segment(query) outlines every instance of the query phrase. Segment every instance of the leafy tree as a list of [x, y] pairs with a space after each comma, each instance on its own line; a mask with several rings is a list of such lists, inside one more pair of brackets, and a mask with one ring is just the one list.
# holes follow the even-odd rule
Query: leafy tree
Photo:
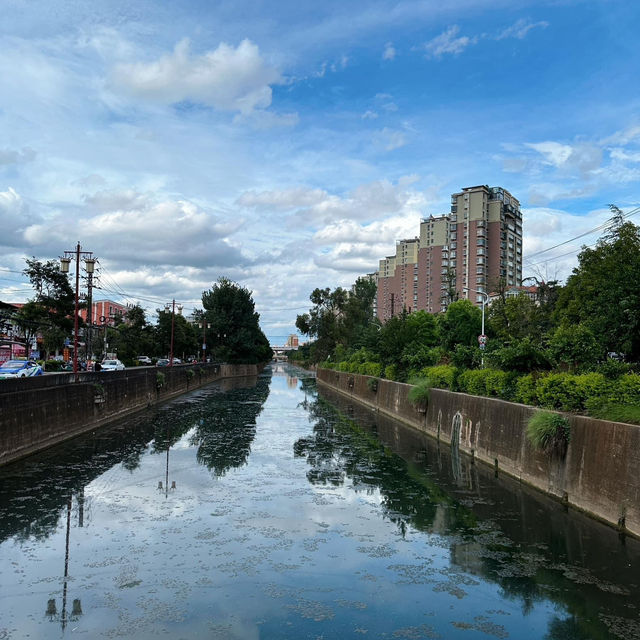
[[515, 297], [498, 297], [488, 308], [487, 328], [499, 341], [508, 342], [515, 340], [520, 340], [528, 336], [541, 339], [541, 327], [536, 324], [536, 303], [525, 294], [521, 293]]
[[490, 365], [506, 371], [516, 371], [526, 373], [536, 370], [542, 370], [550, 368], [548, 358], [545, 352], [541, 347], [538, 341], [533, 340], [529, 335], [512, 341], [509, 344], [492, 349], [487, 350], [486, 358]]
[[573, 271], [559, 297], [556, 312], [556, 319], [567, 324], [581, 324], [590, 329], [595, 337], [603, 353], [614, 352], [624, 354], [627, 359], [633, 361], [640, 359], [640, 229], [632, 223], [625, 222], [621, 212], [617, 207], [611, 206], [614, 216], [609, 230], [598, 242], [595, 248], [584, 247], [579, 256], [579, 265]]
[[449, 351], [453, 351], [456, 345], [460, 344], [468, 346], [473, 346], [477, 344], [477, 338], [481, 331], [482, 325], [482, 313], [480, 309], [469, 300], [463, 299], [451, 303], [444, 314], [439, 316], [438, 325], [438, 332], [441, 345]]
[[209, 332], [212, 353], [215, 357], [230, 363], [259, 363], [271, 359], [272, 352], [267, 339], [259, 325], [259, 315], [255, 310], [255, 305], [249, 290], [223, 277], [208, 291], [203, 292], [202, 301], [206, 319], [211, 325]]
[[310, 294], [310, 300], [314, 306], [309, 313], [298, 315], [296, 321], [296, 326], [300, 332], [316, 339], [312, 346], [312, 358], [315, 362], [324, 360], [333, 352], [338, 344], [346, 344], [345, 331], [342, 319], [347, 298], [347, 291], [339, 287], [333, 291], [329, 288], [317, 288]]
[[574, 371], [592, 367], [605, 356], [591, 330], [586, 326], [579, 324], [558, 327], [550, 337], [549, 346], [549, 352], [554, 363], [562, 368]]
[[27, 344], [31, 343], [33, 337], [39, 333], [51, 332], [49, 338], [44, 344], [47, 358], [51, 347], [57, 348], [61, 345], [59, 339], [62, 333], [67, 337], [74, 326], [73, 318], [75, 310], [75, 295], [66, 275], [60, 270], [58, 262], [52, 260], [42, 263], [34, 257], [26, 260], [27, 267], [22, 271], [29, 279], [35, 291], [35, 297], [27, 302], [14, 317], [15, 325], [21, 328]]

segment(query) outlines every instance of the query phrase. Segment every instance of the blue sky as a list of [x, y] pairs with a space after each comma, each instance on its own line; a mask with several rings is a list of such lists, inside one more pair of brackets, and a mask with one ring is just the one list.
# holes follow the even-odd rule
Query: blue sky
[[20, 274], [26, 256], [52, 260], [79, 242], [100, 258], [103, 290], [97, 296], [142, 304], [150, 313], [174, 297], [190, 310], [221, 275], [252, 289], [265, 333], [277, 343], [284, 341], [314, 287], [349, 285], [360, 275], [376, 270], [378, 259], [394, 252], [395, 240], [418, 235], [420, 217], [447, 212], [451, 193], [476, 183], [505, 187], [520, 199], [524, 211], [525, 275], [565, 278], [575, 265], [580, 243], [595, 244], [597, 233], [538, 257], [535, 253], [605, 223], [610, 202], [629, 212], [640, 204], [640, 55], [637, 47], [640, 7], [635, 1], [493, 0], [326, 2], [108, 2], [1, 0], [0, 54], [0, 300], [21, 301], [32, 295]]

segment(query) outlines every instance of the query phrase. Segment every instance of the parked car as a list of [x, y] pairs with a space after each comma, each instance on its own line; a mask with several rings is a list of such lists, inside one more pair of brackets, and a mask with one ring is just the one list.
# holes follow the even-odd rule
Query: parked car
[[121, 361], [117, 359], [113, 359], [109, 360], [105, 360], [101, 363], [102, 371], [106, 371], [123, 370], [125, 369], [125, 365]]
[[0, 365], [0, 379], [16, 378], [23, 377], [30, 377], [43, 375], [42, 367], [35, 362], [23, 360], [9, 360]]
[[181, 358], [173, 357], [173, 364], [181, 364], [182, 362]]
[[148, 356], [142, 355], [137, 357], [137, 361], [141, 364], [146, 365], [151, 365], [152, 363], [152, 359]]
[[163, 358], [156, 360], [156, 366], [162, 367], [163, 366], [168, 366], [169, 364], [169, 360], [164, 358]]

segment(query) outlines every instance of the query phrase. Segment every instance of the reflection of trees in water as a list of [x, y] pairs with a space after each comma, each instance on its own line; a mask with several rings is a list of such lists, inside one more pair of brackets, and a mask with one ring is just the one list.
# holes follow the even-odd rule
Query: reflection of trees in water
[[[58, 526], [61, 511], [65, 509], [71, 496], [81, 496], [86, 486], [118, 464], [131, 473], [138, 468], [142, 456], [151, 449], [155, 453], [165, 452], [192, 428], [203, 429], [199, 421], [207, 422], [207, 416], [225, 404], [225, 394], [217, 393], [200, 399], [197, 394], [185, 402], [179, 402], [129, 418], [113, 427], [105, 427], [13, 464], [0, 468], [0, 542], [14, 536], [21, 541], [32, 537], [38, 540], [46, 539]], [[269, 376], [260, 376], [255, 391], [244, 389], [229, 392], [229, 397], [244, 397], [247, 402], [236, 412], [244, 417], [242, 424], [253, 423], [251, 438], [247, 433], [235, 443], [239, 449], [235, 454], [232, 447], [226, 447], [230, 457], [237, 465], [245, 462], [255, 430], [255, 420], [268, 394]], [[256, 378], [246, 380], [236, 379], [233, 384], [246, 387], [255, 384]], [[205, 463], [209, 459], [206, 454], [198, 458]]]
[[[380, 491], [385, 516], [397, 524], [403, 533], [408, 525], [419, 530], [450, 535], [451, 562], [465, 570], [498, 584], [504, 599], [520, 601], [524, 617], [530, 614], [536, 602], [553, 601], [565, 608], [569, 618], [553, 617], [544, 640], [593, 640], [612, 637], [598, 616], [598, 611], [606, 611], [623, 618], [629, 618], [629, 608], [638, 609], [638, 593], [631, 600], [623, 597], [603, 579], [602, 583], [585, 568], [581, 571], [588, 577], [583, 581], [569, 579], [557, 565], [581, 561], [582, 554], [594, 556], [590, 547], [598, 546], [598, 539], [589, 528], [579, 538], [580, 548], [577, 555], [568, 556], [569, 542], [566, 529], [552, 529], [541, 503], [521, 492], [513, 493], [485, 479], [493, 473], [487, 468], [481, 490], [476, 479], [469, 488], [462, 485], [460, 475], [468, 473], [470, 460], [462, 457], [453, 465], [448, 447], [442, 448], [427, 436], [407, 435], [406, 440], [414, 446], [410, 451], [403, 435], [412, 431], [365, 410], [354, 409], [346, 399], [324, 391], [331, 404], [313, 394], [308, 398], [307, 406], [314, 432], [294, 443], [294, 455], [306, 458], [310, 468], [306, 475], [311, 483], [338, 486], [350, 479], [355, 490]], [[495, 526], [495, 518], [506, 517], [506, 529], [516, 537], [512, 540]], [[410, 462], [397, 455], [380, 442], [379, 435], [393, 443]], [[478, 498], [479, 511], [489, 522], [483, 522], [475, 513], [474, 497]], [[357, 415], [358, 423], [340, 412]], [[437, 484], [428, 477], [438, 472]], [[631, 576], [627, 570], [627, 583], [631, 589]], [[628, 559], [638, 558], [638, 553], [631, 552]], [[475, 474], [481, 473], [478, 465], [474, 465]], [[459, 494], [465, 504], [456, 498]]]
[[258, 378], [256, 386], [250, 389], [238, 388], [216, 398], [201, 409], [190, 438], [190, 444], [197, 447], [197, 460], [218, 476], [224, 475], [228, 470], [246, 464], [256, 431], [256, 421], [269, 394], [270, 376], [264, 375]]
[[315, 397], [308, 405], [308, 410], [313, 422], [313, 435], [301, 438], [294, 444], [294, 456], [306, 457], [310, 468], [307, 473], [308, 480], [314, 484], [342, 485], [348, 477], [355, 491], [380, 492], [385, 516], [398, 525], [403, 534], [408, 525], [423, 530], [442, 533], [454, 531], [459, 534], [474, 524], [475, 518], [469, 510], [453, 500], [425, 475], [417, 472], [401, 458], [382, 445], [376, 437], [360, 429], [354, 421], [341, 415], [329, 404]]

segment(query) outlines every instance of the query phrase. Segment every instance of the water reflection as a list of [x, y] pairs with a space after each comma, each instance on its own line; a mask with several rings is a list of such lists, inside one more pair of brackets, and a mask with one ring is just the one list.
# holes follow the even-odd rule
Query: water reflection
[[[320, 397], [309, 403], [309, 410], [314, 419], [313, 434], [299, 439], [294, 446], [295, 455], [306, 457], [309, 468], [307, 478], [314, 484], [343, 484], [348, 478], [356, 491], [380, 490], [384, 516], [394, 522], [404, 535], [409, 528], [447, 537], [452, 564], [471, 574], [498, 583], [502, 597], [520, 602], [523, 617], [530, 615], [535, 603], [550, 601], [563, 606], [566, 614], [551, 618], [545, 638], [553, 640], [608, 638], [612, 629], [622, 638], [640, 638], [640, 590], [640, 541], [633, 539], [621, 540], [614, 530], [577, 513], [507, 477], [495, 478], [492, 470], [418, 432], [354, 404], [342, 396], [323, 390]], [[469, 625], [469, 629], [482, 630], [481, 620]]]
[[115, 428], [86, 435], [37, 458], [0, 470], [0, 567], [0, 637], [59, 638], [74, 632], [90, 637], [274, 639], [333, 638], [411, 638], [626, 639], [638, 637], [638, 543], [629, 539], [623, 546], [615, 533], [504, 477], [494, 478], [492, 470], [450, 452], [422, 434], [369, 413], [337, 397], [318, 396], [312, 376], [280, 364], [257, 379], [235, 381], [194, 392], [153, 411], [128, 419]]
[[145, 453], [167, 455], [167, 476], [170, 449], [188, 433], [193, 445], [197, 446], [197, 461], [217, 475], [222, 475], [230, 469], [246, 463], [255, 433], [256, 420], [269, 393], [270, 371], [259, 377], [235, 378], [224, 380], [207, 390], [196, 391], [185, 398], [128, 419], [111, 428], [107, 428], [85, 435], [19, 462], [0, 468], [0, 542], [15, 536], [17, 540], [45, 539], [55, 531], [61, 518], [72, 498], [76, 498], [74, 509], [81, 527], [84, 517], [84, 488], [118, 463], [131, 474], [138, 469]]

